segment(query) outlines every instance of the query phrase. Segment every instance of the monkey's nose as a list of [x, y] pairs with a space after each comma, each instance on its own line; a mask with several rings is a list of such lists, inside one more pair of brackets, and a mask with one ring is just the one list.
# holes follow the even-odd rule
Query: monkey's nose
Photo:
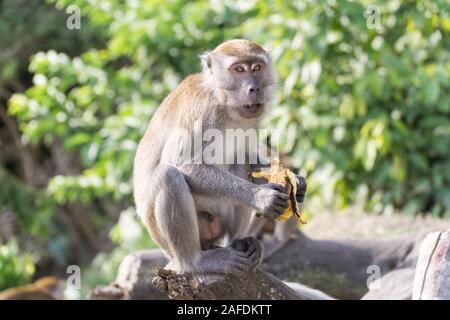
[[260, 88], [256, 86], [250, 86], [248, 90], [248, 94], [250, 95], [258, 93], [260, 90]]

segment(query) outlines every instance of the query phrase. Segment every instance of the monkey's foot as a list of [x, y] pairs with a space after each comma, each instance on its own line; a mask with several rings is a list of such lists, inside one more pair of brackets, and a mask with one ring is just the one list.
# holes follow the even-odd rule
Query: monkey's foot
[[262, 247], [259, 241], [252, 237], [247, 237], [247, 238], [236, 240], [233, 242], [231, 246], [236, 249], [247, 254], [250, 261], [250, 270], [254, 270], [261, 263], [262, 257], [262, 251], [263, 253]]
[[221, 247], [205, 251], [202, 251], [200, 260], [198, 263], [198, 269], [203, 273], [237, 274], [253, 270], [260, 264], [262, 255], [262, 249], [258, 241], [253, 238], [247, 238], [234, 241], [230, 247]]

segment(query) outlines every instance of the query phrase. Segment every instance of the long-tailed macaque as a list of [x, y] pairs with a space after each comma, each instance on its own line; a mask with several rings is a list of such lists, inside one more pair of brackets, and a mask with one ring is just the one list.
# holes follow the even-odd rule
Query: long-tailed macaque
[[[272, 97], [276, 82], [275, 72], [268, 53], [260, 46], [252, 42], [240, 39], [224, 42], [212, 51], [201, 55], [203, 72], [186, 77], [164, 100], [154, 115], [144, 136], [139, 144], [134, 164], [134, 192], [137, 212], [154, 240], [171, 260], [167, 268], [180, 272], [201, 273], [238, 273], [256, 268], [261, 261], [262, 249], [257, 240], [248, 236], [251, 215], [255, 209], [266, 218], [274, 218], [281, 214], [288, 205], [288, 196], [281, 186], [274, 184], [254, 184], [247, 175], [253, 170], [249, 151], [244, 162], [233, 162], [186, 161], [180, 155], [191, 148], [194, 141], [208, 130], [224, 133], [230, 129], [257, 129], [259, 121]], [[236, 159], [236, 154], [242, 151], [242, 145], [237, 144], [233, 149], [227, 148], [224, 156], [228, 159]], [[201, 137], [200, 149], [203, 153], [211, 142]], [[306, 190], [299, 188], [298, 197], [302, 198]], [[261, 164], [261, 158], [256, 165]]]

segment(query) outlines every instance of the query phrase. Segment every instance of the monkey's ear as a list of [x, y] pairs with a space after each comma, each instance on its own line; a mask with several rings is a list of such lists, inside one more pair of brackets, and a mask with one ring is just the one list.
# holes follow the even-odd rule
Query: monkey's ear
[[205, 71], [210, 69], [212, 64], [212, 60], [211, 53], [209, 52], [205, 52], [199, 56], [202, 64], [203, 70]]

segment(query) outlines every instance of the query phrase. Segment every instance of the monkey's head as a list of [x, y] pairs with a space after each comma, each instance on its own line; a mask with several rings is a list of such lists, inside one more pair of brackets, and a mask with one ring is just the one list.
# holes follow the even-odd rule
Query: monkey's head
[[206, 52], [200, 56], [203, 66], [204, 83], [213, 90], [220, 103], [227, 107], [227, 111], [234, 120], [238, 117], [247, 119], [259, 117], [264, 111], [273, 94], [273, 90], [276, 83], [276, 75], [269, 54], [262, 47], [248, 40], [237, 39], [222, 43], [211, 52]]

